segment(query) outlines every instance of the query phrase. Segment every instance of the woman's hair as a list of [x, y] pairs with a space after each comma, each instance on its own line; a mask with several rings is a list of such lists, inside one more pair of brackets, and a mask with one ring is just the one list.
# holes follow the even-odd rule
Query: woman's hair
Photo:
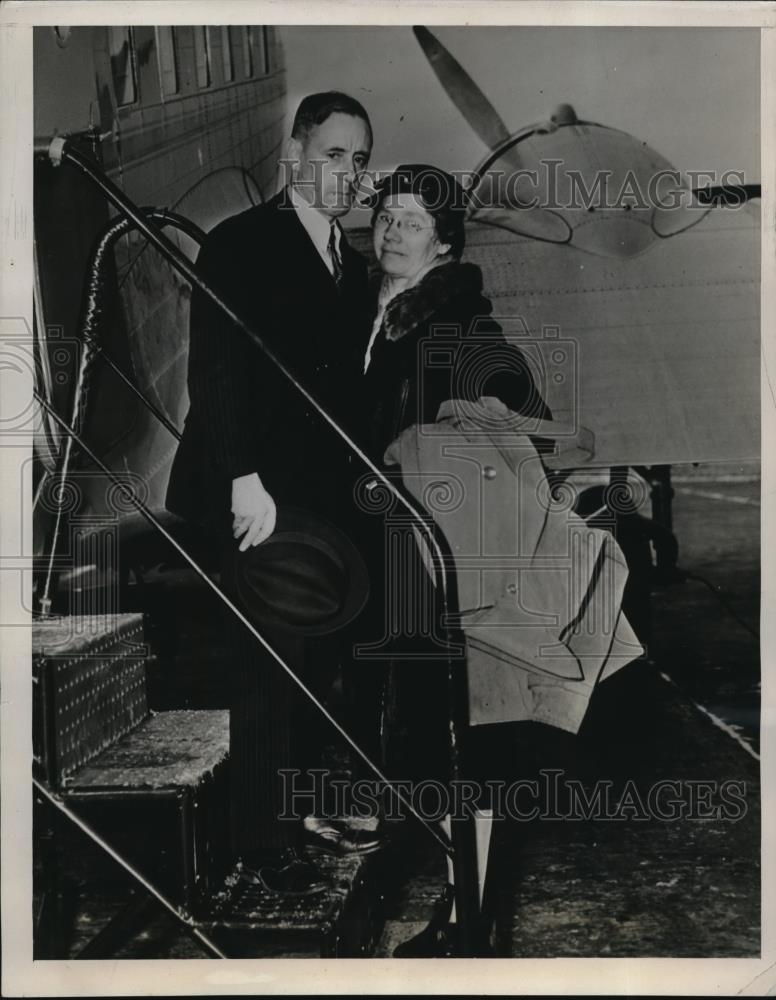
[[461, 185], [449, 174], [436, 167], [425, 164], [402, 164], [393, 172], [377, 181], [375, 185], [375, 194], [371, 200], [373, 207], [373, 223], [385, 199], [391, 194], [410, 193], [416, 197], [433, 218], [436, 235], [440, 242], [450, 244], [450, 254], [458, 260], [462, 256], [465, 245], [465, 233], [464, 222], [466, 203], [466, 195]]

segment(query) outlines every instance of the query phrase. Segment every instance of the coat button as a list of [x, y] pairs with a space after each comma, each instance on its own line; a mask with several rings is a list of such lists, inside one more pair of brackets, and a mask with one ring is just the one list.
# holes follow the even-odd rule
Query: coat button
[[496, 478], [497, 472], [495, 468], [490, 465], [484, 466], [482, 471], [483, 477], [489, 480]]

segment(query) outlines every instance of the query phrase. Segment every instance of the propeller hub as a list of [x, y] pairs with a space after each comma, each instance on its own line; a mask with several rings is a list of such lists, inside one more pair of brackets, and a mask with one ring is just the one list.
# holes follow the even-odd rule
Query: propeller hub
[[569, 104], [559, 104], [551, 116], [551, 121], [559, 126], [564, 125], [575, 125], [578, 121], [574, 108]]

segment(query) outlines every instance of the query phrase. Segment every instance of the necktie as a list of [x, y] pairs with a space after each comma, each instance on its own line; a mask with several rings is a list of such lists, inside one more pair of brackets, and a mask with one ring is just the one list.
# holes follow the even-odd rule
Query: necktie
[[338, 289], [342, 283], [343, 272], [342, 262], [337, 250], [336, 241], [335, 225], [330, 225], [330, 235], [328, 245], [328, 250], [333, 266], [333, 276]]

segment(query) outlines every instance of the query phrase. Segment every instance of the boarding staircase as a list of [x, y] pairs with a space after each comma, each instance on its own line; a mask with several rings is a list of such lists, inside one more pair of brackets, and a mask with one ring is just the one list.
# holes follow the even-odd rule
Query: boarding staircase
[[[370, 954], [380, 930], [381, 879], [386, 859], [324, 858], [320, 862], [331, 888], [305, 900], [283, 900], [241, 880], [228, 850], [228, 783], [229, 713], [225, 709], [152, 711], [148, 704], [147, 667], [154, 657], [146, 640], [145, 615], [134, 612], [105, 616], [52, 616], [33, 625], [34, 772], [42, 787], [116, 847], [175, 906], [184, 927], [200, 929], [228, 957], [360, 957]], [[74, 930], [63, 925], [67, 914], [97, 906], [94, 886], [87, 877], [74, 900], [66, 837], [40, 794], [35, 829], [42, 846], [36, 954], [40, 958], [100, 958], [132, 954], [131, 942], [159, 916], [158, 901], [141, 889], [127, 892], [126, 903], [74, 954], [69, 953]]]
[[[379, 933], [380, 889], [372, 874], [383, 862], [334, 858], [322, 862], [332, 889], [307, 900], [289, 901], [270, 896], [240, 880], [228, 849], [229, 712], [225, 709], [153, 711], [149, 704], [149, 669], [156, 662], [151, 640], [158, 624], [149, 619], [148, 609], [95, 614], [66, 593], [74, 575], [64, 572], [56, 585], [32, 628], [36, 831], [42, 859], [37, 871], [36, 958], [101, 958], [123, 954], [159, 915], [161, 898], [179, 919], [180, 928], [216, 944], [225, 958], [299, 955], [356, 957], [369, 954]], [[74, 825], [62, 817], [77, 818], [90, 840], [104, 846], [148, 883], [131, 880], [126, 902], [84, 945], [71, 952], [73, 914], [92, 907], [88, 877], [74, 899], [67, 846]], [[198, 185], [176, 207], [183, 215], [151, 211], [160, 223], [178, 222], [177, 244], [191, 260], [196, 254], [198, 238], [218, 221], [261, 201], [255, 185], [247, 173], [227, 167]], [[102, 314], [103, 292], [97, 266], [129, 224], [118, 220], [105, 230], [94, 252], [95, 267], [87, 280], [83, 354], [100, 352], [97, 324]], [[124, 571], [128, 568], [127, 550], [141, 554], [149, 537], [158, 537], [138, 515], [123, 518], [120, 539]], [[173, 287], [155, 303], [154, 320], [162, 331], [180, 323], [180, 296]], [[73, 423], [82, 425], [83, 400], [75, 399]], [[179, 532], [183, 525], [169, 523], [169, 514], [157, 512], [166, 529]], [[79, 473], [65, 463], [58, 473], [62, 481]], [[147, 399], [140, 400], [176, 433]], [[143, 606], [141, 601], [118, 602], [122, 608]], [[91, 360], [81, 361], [87, 383]]]

